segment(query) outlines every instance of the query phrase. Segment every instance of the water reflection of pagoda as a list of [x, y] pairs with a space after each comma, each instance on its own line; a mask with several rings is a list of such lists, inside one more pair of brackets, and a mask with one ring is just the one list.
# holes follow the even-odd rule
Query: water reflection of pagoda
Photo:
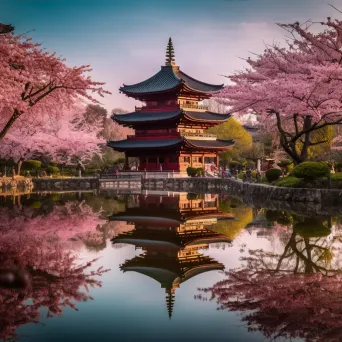
[[233, 219], [233, 217], [218, 210], [218, 197], [209, 195], [199, 199], [192, 199], [184, 193], [176, 197], [148, 196], [139, 196], [139, 207], [127, 207], [125, 212], [113, 215], [110, 220], [124, 221], [135, 226], [132, 231], [123, 233], [112, 239], [113, 243], [123, 243], [135, 245], [136, 249], [141, 249], [143, 253], [123, 263], [120, 268], [123, 272], [134, 271], [147, 276], [159, 282], [166, 293], [166, 301], [169, 316], [171, 319], [174, 302], [175, 291], [181, 284], [193, 277], [202, 273], [213, 270], [223, 270], [224, 266], [211, 257], [204, 255], [198, 251], [208, 249], [210, 243], [231, 242], [226, 236], [206, 229], [220, 220]]

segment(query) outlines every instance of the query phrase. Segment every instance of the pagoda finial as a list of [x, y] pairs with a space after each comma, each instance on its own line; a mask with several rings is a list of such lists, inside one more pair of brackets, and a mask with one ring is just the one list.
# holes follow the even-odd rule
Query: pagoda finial
[[166, 51], [166, 60], [165, 65], [167, 66], [171, 66], [175, 65], [175, 57], [173, 45], [171, 37], [170, 36], [168, 43]]
[[173, 292], [172, 289], [167, 289], [166, 292], [166, 302], [168, 313], [169, 319], [171, 319], [173, 310], [175, 297]]

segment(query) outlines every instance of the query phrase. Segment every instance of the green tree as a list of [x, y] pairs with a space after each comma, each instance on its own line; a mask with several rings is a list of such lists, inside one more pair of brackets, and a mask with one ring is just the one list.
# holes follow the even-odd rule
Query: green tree
[[235, 139], [235, 144], [231, 151], [221, 153], [220, 156], [221, 159], [225, 164], [232, 159], [237, 160], [241, 159], [242, 154], [251, 149], [253, 144], [251, 135], [249, 134], [237, 120], [231, 117], [224, 123], [215, 127], [209, 129], [208, 133], [216, 134], [218, 137], [218, 139]]

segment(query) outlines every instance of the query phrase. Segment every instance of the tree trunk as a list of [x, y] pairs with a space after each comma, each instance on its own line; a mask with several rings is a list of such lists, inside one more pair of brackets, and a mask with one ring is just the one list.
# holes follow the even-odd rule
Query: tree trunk
[[10, 118], [7, 122], [3, 129], [0, 132], [0, 140], [4, 138], [11, 127], [21, 114], [16, 108], [13, 112], [12, 116]]
[[23, 158], [20, 158], [18, 162], [17, 175], [20, 176], [20, 175], [22, 164], [24, 160]]

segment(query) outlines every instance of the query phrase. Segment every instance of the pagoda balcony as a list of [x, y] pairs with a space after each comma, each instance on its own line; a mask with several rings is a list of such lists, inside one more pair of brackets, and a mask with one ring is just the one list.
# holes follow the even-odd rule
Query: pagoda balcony
[[209, 109], [209, 107], [207, 106], [195, 104], [188, 104], [184, 103], [180, 105], [181, 108], [187, 110], [185, 109], [195, 110], [199, 110], [208, 111]]
[[217, 135], [213, 134], [203, 133], [197, 133], [185, 132], [181, 132], [181, 136], [195, 140], [215, 140], [217, 139]]

